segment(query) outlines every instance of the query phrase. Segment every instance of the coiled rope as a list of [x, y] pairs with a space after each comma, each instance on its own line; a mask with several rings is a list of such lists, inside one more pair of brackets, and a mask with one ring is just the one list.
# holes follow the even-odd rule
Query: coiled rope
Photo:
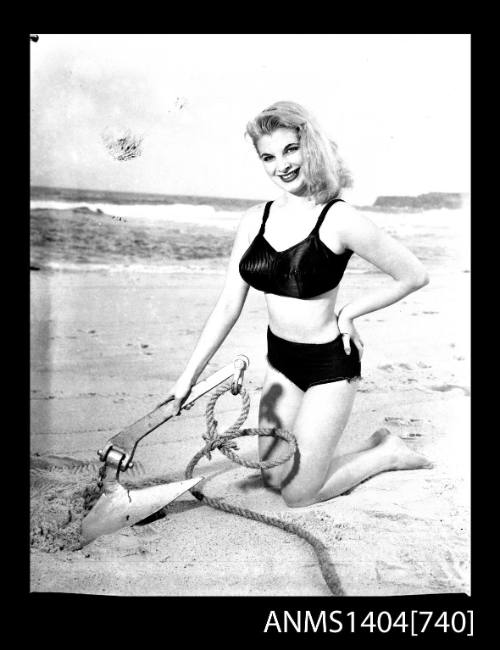
[[[297, 442], [295, 436], [286, 430], [275, 428], [253, 428], [239, 429], [248, 416], [250, 405], [250, 399], [246, 390], [241, 386], [239, 394], [242, 399], [242, 410], [234, 424], [221, 434], [217, 433], [217, 422], [214, 416], [215, 404], [219, 397], [231, 389], [231, 380], [217, 388], [212, 394], [207, 404], [206, 410], [207, 432], [203, 437], [206, 442], [205, 446], [192, 458], [185, 470], [185, 478], [192, 478], [194, 468], [204, 455], [211, 461], [211, 452], [217, 449], [234, 462], [245, 467], [264, 470], [281, 465], [293, 456], [297, 448]], [[214, 508], [277, 527], [300, 537], [309, 543], [314, 549], [322, 575], [333, 596], [339, 596], [344, 595], [340, 582], [330, 558], [328, 550], [324, 543], [311, 533], [297, 524], [228, 503], [220, 498], [209, 497], [196, 488], [191, 488], [190, 492], [201, 502]], [[285, 455], [269, 461], [250, 461], [241, 459], [233, 450], [237, 448], [234, 438], [253, 435], [278, 437], [286, 441], [289, 447]]]

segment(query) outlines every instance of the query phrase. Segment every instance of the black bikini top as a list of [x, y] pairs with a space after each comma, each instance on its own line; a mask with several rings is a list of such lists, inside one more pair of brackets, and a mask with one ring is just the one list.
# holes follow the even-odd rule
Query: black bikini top
[[268, 218], [272, 201], [266, 204], [259, 232], [240, 260], [239, 269], [241, 277], [251, 286], [263, 292], [303, 299], [313, 298], [338, 286], [352, 253], [348, 248], [341, 254], [335, 254], [320, 240], [319, 229], [330, 207], [341, 199], [334, 199], [325, 205], [311, 233], [302, 241], [282, 251], [275, 250], [264, 237], [265, 224]]

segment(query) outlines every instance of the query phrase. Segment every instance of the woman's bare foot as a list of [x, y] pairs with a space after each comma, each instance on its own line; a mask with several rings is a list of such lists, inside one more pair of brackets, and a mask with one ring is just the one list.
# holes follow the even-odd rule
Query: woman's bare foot
[[392, 434], [386, 429], [381, 429], [374, 433], [372, 437], [378, 434], [379, 441], [378, 446], [386, 452], [392, 459], [393, 469], [400, 470], [410, 469], [429, 468], [433, 468], [433, 463], [424, 456], [412, 450], [396, 435]]

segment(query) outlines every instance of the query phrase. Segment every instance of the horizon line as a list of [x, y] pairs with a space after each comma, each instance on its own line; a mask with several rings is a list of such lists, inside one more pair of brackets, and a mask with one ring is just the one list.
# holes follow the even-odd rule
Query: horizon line
[[[125, 190], [105, 189], [94, 187], [74, 187], [55, 185], [42, 185], [30, 183], [30, 189], [38, 188], [58, 190], [84, 191], [95, 192], [105, 192], [118, 194], [163, 196], [167, 197], [178, 196], [214, 199], [262, 202], [268, 200], [263, 198], [253, 198], [238, 196], [224, 196], [201, 193], [197, 194], [171, 193], [152, 191], [135, 191]], [[425, 192], [421, 192], [417, 194], [377, 194], [375, 200], [379, 198], [401, 197], [416, 198], [431, 195], [458, 195], [465, 197], [470, 195], [470, 191], [452, 191], [430, 190]]]

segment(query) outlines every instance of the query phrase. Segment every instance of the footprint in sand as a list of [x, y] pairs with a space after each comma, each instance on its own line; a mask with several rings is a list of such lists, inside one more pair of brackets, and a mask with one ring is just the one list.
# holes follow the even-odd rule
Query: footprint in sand
[[402, 440], [403, 439], [408, 440], [422, 438], [423, 436], [423, 434], [415, 432], [409, 432], [402, 435], [400, 436]]
[[388, 372], [392, 372], [394, 369], [392, 365], [393, 364], [384, 364], [386, 365], [381, 365], [377, 367], [380, 369]]
[[[422, 420], [418, 418], [406, 418], [395, 416], [385, 416], [384, 421], [393, 425], [397, 425], [402, 427], [415, 426], [422, 426]], [[400, 434], [398, 434], [401, 439], [409, 441], [416, 440], [424, 437], [422, 433], [415, 431], [405, 431]]]
[[470, 395], [470, 390], [467, 388], [459, 385], [449, 384], [445, 384], [441, 385], [436, 385], [430, 386], [430, 389], [436, 391], [443, 392], [447, 392], [454, 389], [459, 389], [463, 391], [466, 396]]
[[415, 425], [418, 423], [422, 422], [422, 420], [417, 418], [405, 418], [398, 416], [385, 416], [383, 421], [390, 423], [402, 425]]

